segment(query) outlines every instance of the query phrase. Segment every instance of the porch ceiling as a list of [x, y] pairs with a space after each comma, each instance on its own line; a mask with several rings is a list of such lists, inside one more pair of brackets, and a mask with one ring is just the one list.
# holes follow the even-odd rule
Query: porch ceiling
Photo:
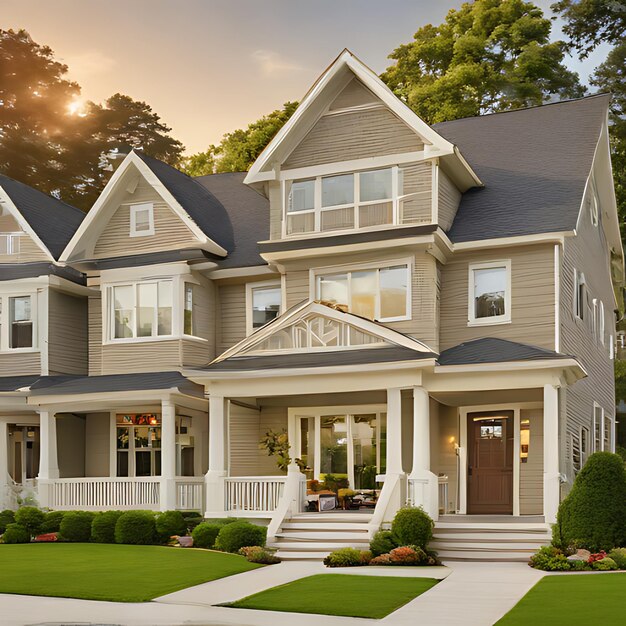
[[529, 389], [502, 389], [487, 391], [435, 392], [430, 393], [431, 397], [442, 404], [449, 406], [470, 406], [496, 404], [504, 404], [526, 402], [543, 402], [543, 388], [531, 388]]

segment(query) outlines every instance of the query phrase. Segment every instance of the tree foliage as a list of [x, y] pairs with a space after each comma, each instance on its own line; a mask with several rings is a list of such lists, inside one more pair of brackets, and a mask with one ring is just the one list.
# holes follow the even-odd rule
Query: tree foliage
[[246, 129], [239, 129], [225, 135], [218, 145], [210, 145], [207, 150], [193, 155], [186, 160], [182, 168], [189, 176], [199, 176], [208, 174], [226, 172], [247, 171], [266, 146], [291, 116], [297, 107], [298, 102], [286, 102], [282, 109], [278, 109], [248, 125]]
[[388, 86], [424, 120], [432, 123], [544, 103], [552, 98], [580, 97], [584, 92], [576, 74], [566, 69], [563, 63], [565, 43], [549, 41], [551, 23], [537, 6], [522, 0], [478, 0], [462, 5], [460, 10], [450, 10], [440, 26], [425, 25], [415, 33], [413, 42], [399, 46], [389, 56], [397, 62], [381, 76]]
[[78, 84], [67, 79], [68, 67], [57, 61], [51, 48], [35, 42], [25, 30], [0, 30], [0, 172], [85, 209], [90, 207], [109, 177], [111, 168], [106, 157], [109, 152], [121, 146], [140, 148], [148, 154], [174, 165], [180, 161], [183, 145], [169, 135], [171, 129], [164, 124], [149, 105], [121, 94], [112, 95], [103, 105], [87, 102], [79, 105], [80, 89]]

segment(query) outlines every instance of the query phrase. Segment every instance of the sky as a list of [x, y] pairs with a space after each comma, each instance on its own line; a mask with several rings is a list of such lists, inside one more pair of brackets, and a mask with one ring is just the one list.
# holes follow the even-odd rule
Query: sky
[[[390, 65], [387, 55], [400, 44], [410, 42], [415, 31], [426, 23], [440, 24], [449, 9], [461, 6], [460, 0], [59, 0], [0, 0], [0, 28], [26, 29], [37, 43], [49, 45], [70, 69], [69, 77], [82, 85], [82, 97], [99, 103], [118, 92], [149, 103], [191, 154], [206, 149], [210, 143], [218, 143], [223, 134], [242, 127], [277, 108], [289, 100], [298, 100], [343, 48], [348, 48], [378, 74]], [[584, 62], [569, 58], [566, 64], [586, 82], [590, 73], [606, 57], [607, 47], [602, 45]], [[552, 0], [534, 0], [549, 15]], [[553, 39], [562, 37], [558, 20], [553, 31]]]

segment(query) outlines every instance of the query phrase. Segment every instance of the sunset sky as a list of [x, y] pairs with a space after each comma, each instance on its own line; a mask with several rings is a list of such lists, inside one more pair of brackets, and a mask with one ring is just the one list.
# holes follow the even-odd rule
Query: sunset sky
[[[387, 55], [401, 43], [408, 43], [421, 24], [441, 22], [449, 9], [460, 6], [461, 2], [424, 0], [47, 0], [1, 0], [0, 28], [27, 29], [38, 44], [48, 44], [70, 69], [70, 77], [81, 84], [84, 98], [100, 102], [117, 91], [148, 102], [173, 129], [172, 134], [184, 143], [190, 154], [219, 141], [224, 133], [234, 130], [281, 106], [286, 100], [299, 100], [311, 84], [345, 46], [379, 73], [389, 65]], [[584, 83], [595, 66], [603, 60], [608, 49], [602, 46], [584, 63], [568, 58], [568, 65], [579, 73]], [[552, 0], [534, 2], [549, 13]], [[552, 37], [561, 37], [558, 21]]]

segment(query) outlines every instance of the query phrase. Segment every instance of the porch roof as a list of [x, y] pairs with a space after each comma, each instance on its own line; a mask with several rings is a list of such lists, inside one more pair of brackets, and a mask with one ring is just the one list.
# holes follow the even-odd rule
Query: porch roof
[[572, 359], [572, 356], [535, 346], [492, 337], [486, 337], [463, 343], [443, 351], [438, 358], [438, 364], [442, 366], [453, 365], [483, 364], [490, 363], [555, 359]]
[[38, 375], [23, 375], [22, 376], [0, 377], [0, 393], [15, 392], [24, 387], [28, 387], [40, 378]]
[[189, 380], [177, 371], [157, 372], [92, 376], [59, 376], [39, 377], [30, 387], [30, 395], [34, 396], [49, 395], [62, 395], [135, 391], [148, 391], [176, 389], [188, 395], [203, 397], [203, 387]]

